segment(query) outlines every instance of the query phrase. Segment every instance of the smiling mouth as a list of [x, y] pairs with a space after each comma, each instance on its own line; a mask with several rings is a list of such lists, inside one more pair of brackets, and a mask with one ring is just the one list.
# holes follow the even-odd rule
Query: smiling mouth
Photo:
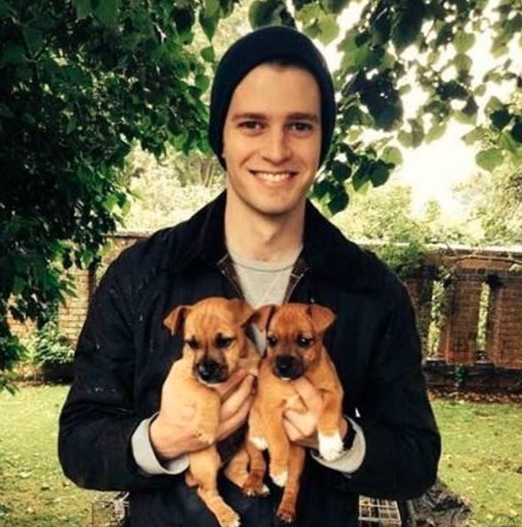
[[291, 178], [297, 174], [297, 172], [290, 171], [274, 172], [266, 172], [253, 170], [249, 170], [253, 175], [265, 182], [273, 184], [276, 183], [280, 183], [285, 181]]

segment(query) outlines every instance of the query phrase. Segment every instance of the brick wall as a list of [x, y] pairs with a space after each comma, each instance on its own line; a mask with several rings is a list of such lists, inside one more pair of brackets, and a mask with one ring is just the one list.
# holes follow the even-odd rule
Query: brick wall
[[[439, 329], [440, 334], [435, 358], [447, 364], [473, 365], [478, 361], [490, 361], [497, 367], [522, 370], [522, 252], [516, 253], [495, 249], [476, 252], [466, 248], [435, 250], [428, 259], [424, 272], [405, 281], [411, 296], [417, 316], [417, 323], [425, 352], [430, 332], [433, 328], [432, 314], [434, 299], [433, 294], [435, 282], [444, 280], [442, 318]], [[146, 236], [139, 233], [118, 234], [111, 238], [111, 248], [104, 258], [101, 268], [97, 272], [77, 271], [76, 297], [70, 299], [66, 307], [60, 309], [59, 316], [61, 329], [72, 341], [76, 339], [86, 315], [90, 299], [100, 276], [110, 262], [124, 249]], [[478, 353], [479, 320], [484, 320], [485, 334], [485, 347]], [[489, 303], [481, 308], [480, 303], [485, 287], [489, 295]], [[21, 332], [27, 330], [16, 325], [15, 330]], [[444, 269], [444, 274], [439, 273], [441, 264]]]

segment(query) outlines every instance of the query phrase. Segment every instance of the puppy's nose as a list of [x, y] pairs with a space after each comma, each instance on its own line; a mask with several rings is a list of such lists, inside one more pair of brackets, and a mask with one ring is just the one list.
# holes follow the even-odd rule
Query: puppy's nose
[[303, 374], [303, 367], [302, 362], [295, 357], [287, 355], [282, 355], [277, 357], [276, 356], [275, 367], [275, 372], [278, 377], [288, 379], [295, 379], [299, 377]]
[[199, 362], [196, 366], [196, 372], [200, 379], [208, 383], [216, 383], [223, 382], [226, 378], [226, 373], [225, 369], [222, 364], [218, 362], [211, 359], [206, 359]]

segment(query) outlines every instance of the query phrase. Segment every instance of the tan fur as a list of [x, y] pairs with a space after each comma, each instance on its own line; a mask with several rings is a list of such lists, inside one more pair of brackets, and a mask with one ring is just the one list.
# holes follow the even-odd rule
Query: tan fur
[[[323, 334], [333, 322], [336, 316], [327, 308], [322, 306], [291, 303], [280, 306], [265, 306], [256, 311], [253, 319], [260, 328], [267, 331], [267, 338], [277, 338], [277, 345], [271, 346], [267, 341], [267, 352], [260, 365], [258, 379], [258, 390], [254, 404], [249, 417], [249, 444], [265, 438], [270, 456], [269, 471], [273, 480], [280, 483], [285, 479], [281, 477], [287, 474], [283, 496], [277, 512], [278, 517], [285, 522], [293, 522], [296, 515], [295, 507], [299, 489], [299, 481], [304, 465], [304, 448], [290, 443], [283, 427], [283, 414], [288, 407], [301, 412], [306, 412], [306, 407], [288, 380], [281, 379], [274, 371], [277, 357], [282, 355], [294, 357], [302, 366], [302, 374], [321, 392], [324, 402], [324, 408], [318, 419], [318, 432], [328, 436], [341, 433], [339, 429], [342, 418], [342, 406], [343, 390], [334, 365], [323, 345]], [[297, 344], [299, 336], [313, 338], [313, 344], [305, 348]], [[262, 480], [264, 474], [251, 475], [250, 486], [257, 483], [251, 479]]]
[[[217, 476], [221, 461], [215, 445], [221, 403], [219, 394], [198, 376], [196, 367], [203, 360], [210, 359], [219, 365], [225, 381], [237, 368], [241, 367], [256, 374], [259, 356], [254, 346], [245, 335], [245, 328], [255, 311], [245, 302], [237, 299], [209, 298], [199, 302], [192, 306], [179, 306], [168, 315], [164, 322], [173, 334], [182, 334], [185, 342], [192, 340], [198, 344], [197, 349], [192, 349], [188, 344], [184, 345], [182, 358], [172, 366], [176, 381], [182, 388], [179, 392], [183, 402], [195, 403], [196, 412], [195, 416], [199, 438], [209, 446], [201, 450], [189, 453], [189, 468], [186, 474], [187, 484], [197, 487], [198, 494], [208, 507], [215, 515], [221, 527], [235, 527], [239, 525], [239, 515], [223, 501], [217, 490]], [[247, 468], [249, 458], [246, 448], [242, 448], [229, 463], [225, 470], [226, 476], [238, 486], [243, 487], [248, 477]], [[216, 345], [217, 336], [234, 339], [225, 350]]]

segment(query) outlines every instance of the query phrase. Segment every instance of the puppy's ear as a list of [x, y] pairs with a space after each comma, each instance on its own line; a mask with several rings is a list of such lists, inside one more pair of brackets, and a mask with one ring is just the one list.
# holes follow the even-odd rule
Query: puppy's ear
[[266, 305], [257, 309], [252, 316], [251, 321], [257, 326], [260, 331], [266, 331], [268, 327], [270, 320], [277, 309], [277, 305]]
[[190, 311], [190, 308], [187, 306], [177, 306], [164, 320], [164, 324], [170, 331], [172, 335], [183, 333], [185, 319]]
[[337, 316], [327, 307], [315, 304], [311, 304], [307, 310], [309, 314], [312, 319], [313, 325], [315, 329], [318, 333], [322, 333], [328, 329], [334, 321]]
[[239, 299], [230, 299], [228, 302], [235, 314], [237, 320], [241, 327], [245, 325], [249, 322], [251, 318], [254, 313], [254, 309], [246, 301]]

